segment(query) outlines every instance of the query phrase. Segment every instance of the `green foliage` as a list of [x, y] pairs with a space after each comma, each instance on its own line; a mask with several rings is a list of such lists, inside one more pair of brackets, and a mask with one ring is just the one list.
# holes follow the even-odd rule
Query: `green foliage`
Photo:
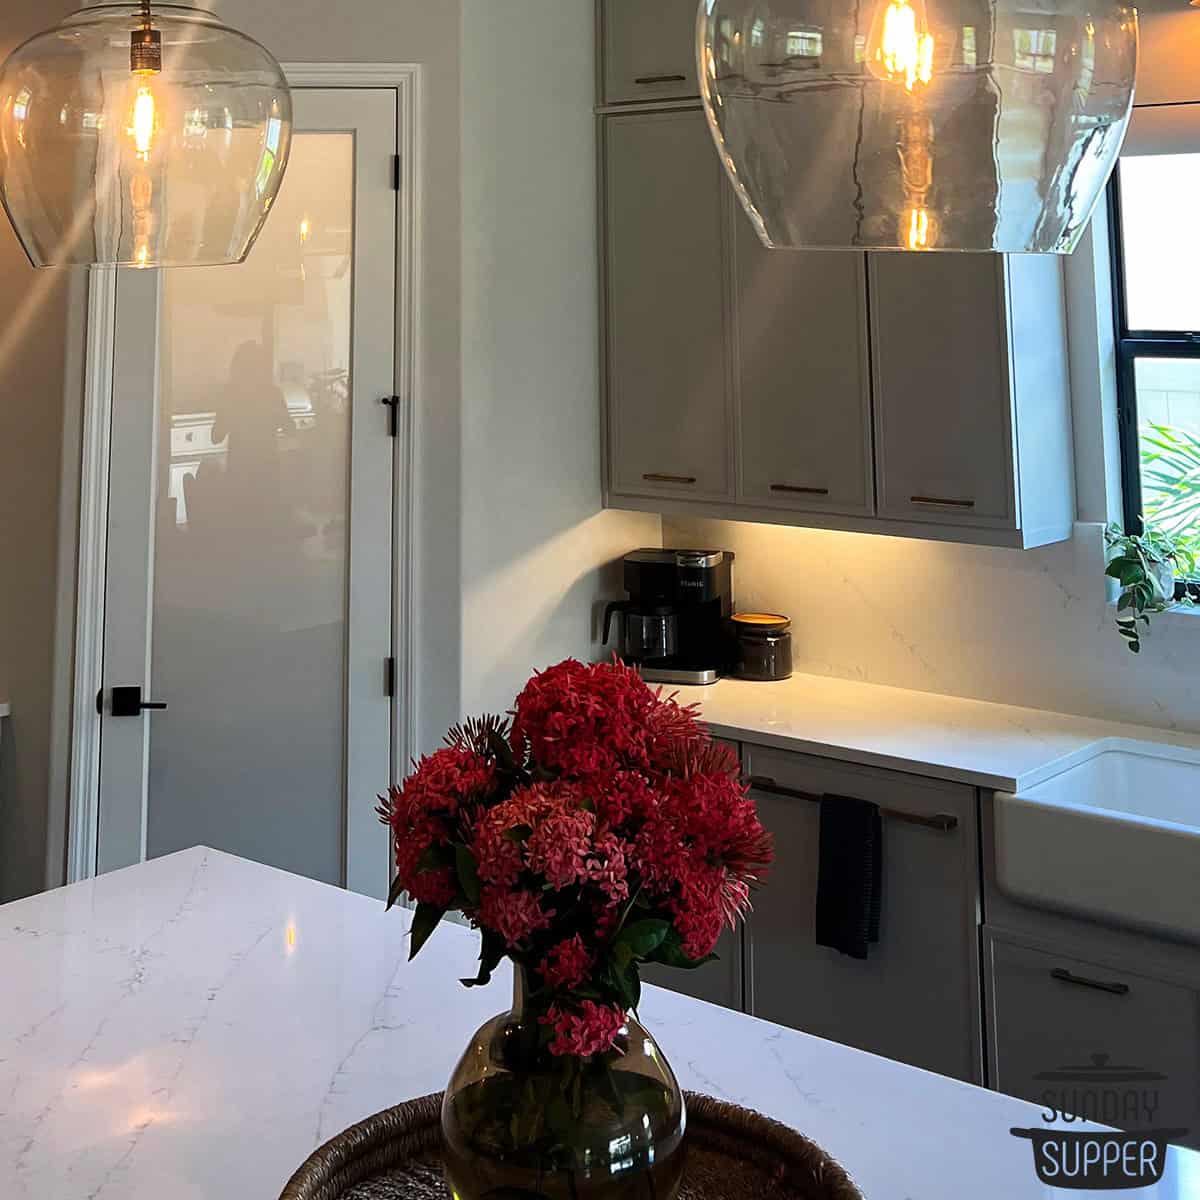
[[422, 902], [417, 907], [410, 931], [411, 941], [409, 958], [410, 962], [415, 957], [441, 921], [446, 911], [440, 907]]
[[1174, 604], [1174, 571], [1168, 575], [1165, 589], [1160, 581], [1161, 567], [1167, 564], [1190, 575], [1196, 569], [1192, 552], [1171, 535], [1148, 525], [1143, 535], [1126, 535], [1119, 526], [1111, 525], [1105, 529], [1107, 556], [1105, 575], [1116, 580], [1120, 587], [1116, 624], [1130, 651], [1140, 653], [1142, 628], [1149, 626], [1151, 615], [1161, 613]]
[[1200, 438], [1185, 430], [1152, 423], [1143, 427], [1140, 434], [1140, 452], [1144, 513], [1147, 524], [1171, 538], [1183, 573], [1191, 576], [1195, 569], [1195, 560], [1200, 554]]

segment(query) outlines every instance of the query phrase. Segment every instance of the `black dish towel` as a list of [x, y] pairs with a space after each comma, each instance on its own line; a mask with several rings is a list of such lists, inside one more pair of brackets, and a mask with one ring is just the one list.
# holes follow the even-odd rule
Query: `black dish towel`
[[821, 800], [820, 823], [819, 870], [816, 912], [816, 942], [856, 959], [867, 960], [869, 944], [879, 942], [882, 889], [882, 817], [877, 805], [854, 798], [826, 795]]

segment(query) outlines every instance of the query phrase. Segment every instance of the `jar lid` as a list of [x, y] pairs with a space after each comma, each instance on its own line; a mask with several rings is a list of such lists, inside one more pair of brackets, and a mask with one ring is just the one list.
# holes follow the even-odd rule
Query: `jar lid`
[[787, 617], [779, 614], [761, 613], [737, 613], [731, 618], [734, 625], [747, 632], [768, 633], [780, 633], [787, 632], [791, 626], [791, 620]]

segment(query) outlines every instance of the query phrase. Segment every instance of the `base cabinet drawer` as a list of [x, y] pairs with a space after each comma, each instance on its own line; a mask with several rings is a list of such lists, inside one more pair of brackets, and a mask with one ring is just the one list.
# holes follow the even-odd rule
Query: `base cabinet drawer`
[[984, 938], [991, 1011], [992, 1081], [997, 1090], [1042, 1105], [1046, 1112], [1067, 1112], [1115, 1127], [1137, 1129], [1185, 1129], [1190, 1132], [1171, 1140], [1200, 1148], [1200, 993], [1191, 988], [1025, 944], [988, 929]]
[[[748, 746], [744, 748], [744, 773], [763, 782], [754, 791], [760, 818], [775, 839], [775, 862], [765, 886], [753, 896], [754, 908], [747, 925], [747, 1011], [765, 1019], [959, 1079], [982, 1083], [982, 1029], [979, 978], [979, 916], [976, 799], [971, 787]], [[913, 817], [953, 816], [956, 823], [949, 831], [888, 816], [883, 827], [883, 890], [880, 939], [863, 962], [816, 943], [815, 918], [819, 874], [820, 804], [777, 793], [784, 789], [862, 799]]]
[[726, 930], [716, 948], [717, 960], [693, 970], [683, 970], [650, 964], [642, 967], [642, 982], [670, 990], [736, 1011], [743, 1011], [742, 939], [740, 931]]

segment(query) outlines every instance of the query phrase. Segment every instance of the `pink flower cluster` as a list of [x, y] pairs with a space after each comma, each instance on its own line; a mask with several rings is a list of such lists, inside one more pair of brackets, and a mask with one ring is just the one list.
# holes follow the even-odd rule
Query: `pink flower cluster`
[[703, 959], [712, 952], [723, 928], [739, 919], [749, 906], [750, 888], [771, 860], [771, 843], [738, 776], [737, 758], [702, 732], [695, 712], [648, 688], [637, 672], [617, 663], [588, 666], [569, 660], [534, 676], [516, 700], [511, 725], [485, 718], [453, 733], [448, 747], [421, 761], [401, 789], [394, 789], [379, 810], [393, 832], [399, 885], [419, 901], [438, 910], [461, 909], [496, 947], [530, 972], [552, 1054], [584, 1056], [611, 1049], [619, 1035], [629, 994], [613, 978], [634, 971], [640, 952], [619, 944], [626, 925], [637, 920], [657, 931], [646, 954], [660, 961]]

